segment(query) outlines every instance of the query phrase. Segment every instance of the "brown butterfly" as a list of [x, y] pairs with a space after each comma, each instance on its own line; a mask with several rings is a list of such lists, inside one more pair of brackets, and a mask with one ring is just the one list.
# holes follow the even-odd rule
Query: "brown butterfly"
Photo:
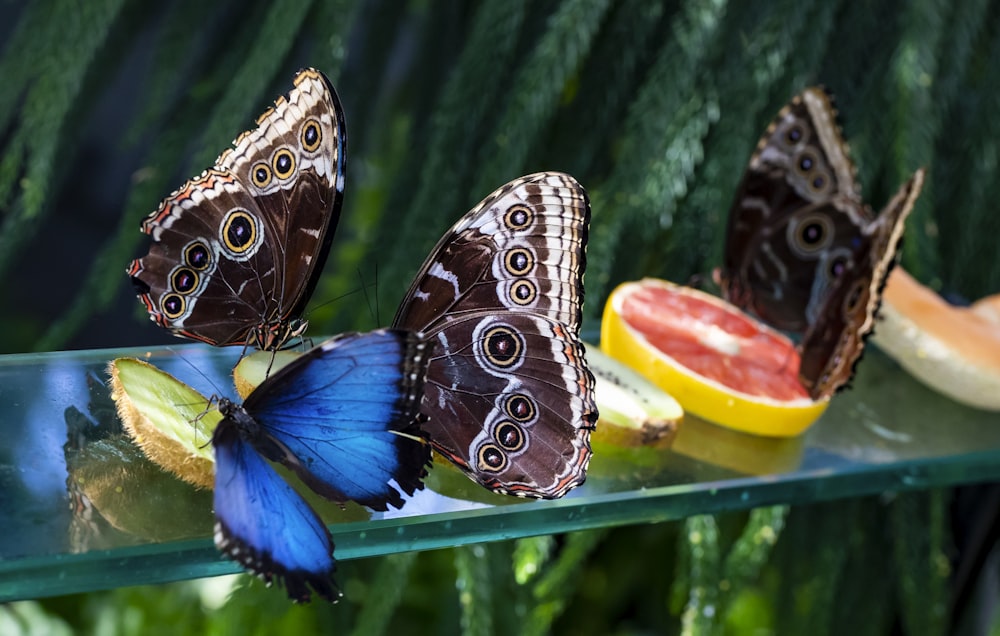
[[854, 167], [837, 121], [831, 98], [822, 88], [807, 88], [782, 109], [760, 139], [732, 204], [727, 225], [724, 263], [718, 275], [725, 299], [773, 326], [801, 336], [799, 378], [813, 399], [827, 398], [850, 381], [855, 364], [863, 352], [864, 340], [873, 328], [883, 286], [896, 259], [906, 217], [910, 214], [923, 184], [925, 171], [919, 168], [877, 216], [861, 198]]
[[318, 70], [306, 69], [296, 75], [293, 89], [258, 118], [256, 129], [242, 133], [211, 167], [172, 193], [143, 223], [141, 230], [154, 239], [147, 255], [132, 262], [127, 271], [139, 297], [153, 321], [177, 335], [219, 346], [240, 345], [275, 351], [305, 331], [307, 323], [301, 316], [323, 269], [340, 213], [344, 184], [346, 133], [343, 110], [331, 82]]
[[557, 498], [583, 483], [591, 455], [590, 436], [599, 415], [594, 395], [595, 379], [588, 367], [580, 337], [590, 206], [585, 190], [572, 176], [551, 171], [524, 176], [501, 187], [456, 222], [431, 252], [400, 306], [392, 326], [423, 333], [431, 344], [421, 409], [427, 420], [422, 427], [433, 447], [481, 485], [498, 492], [522, 497]]

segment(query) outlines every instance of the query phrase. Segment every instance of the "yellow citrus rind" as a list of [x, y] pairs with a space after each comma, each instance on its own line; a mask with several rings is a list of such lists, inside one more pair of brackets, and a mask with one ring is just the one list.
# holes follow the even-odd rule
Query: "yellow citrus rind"
[[[602, 321], [601, 348], [611, 356], [627, 364], [679, 401], [683, 409], [705, 419], [736, 430], [757, 435], [776, 437], [793, 437], [801, 434], [823, 414], [830, 400], [813, 401], [805, 398], [783, 401], [745, 394], [692, 371], [652, 345], [643, 334], [631, 327], [620, 315], [624, 299], [643, 285], [661, 285], [676, 293], [688, 294], [723, 307], [731, 313], [743, 313], [725, 301], [700, 291], [657, 279], [645, 279], [639, 282], [624, 283], [615, 289], [606, 303]], [[773, 331], [758, 322], [754, 321], [762, 331]]]

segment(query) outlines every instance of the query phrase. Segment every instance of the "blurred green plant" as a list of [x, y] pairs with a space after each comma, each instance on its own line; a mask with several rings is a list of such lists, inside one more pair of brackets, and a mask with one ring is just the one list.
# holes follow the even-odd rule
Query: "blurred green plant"
[[[50, 291], [64, 303], [54, 318], [33, 307], [11, 308], [11, 328], [0, 334], [0, 350], [52, 349], [64, 346], [97, 316], [141, 314], [126, 303], [124, 264], [143, 249], [138, 223], [171, 189], [206, 166], [286, 85], [298, 66], [317, 65], [335, 80], [347, 108], [350, 144], [346, 208], [329, 267], [309, 315], [317, 334], [384, 324], [434, 240], [461, 214], [505, 181], [538, 169], [568, 169], [590, 190], [594, 206], [586, 313], [592, 321], [613, 284], [647, 274], [683, 281], [720, 263], [721, 233], [732, 193], [760, 131], [788, 97], [808, 84], [823, 83], [835, 92], [867, 198], [878, 208], [916, 166], [929, 166], [930, 180], [908, 227], [903, 263], [923, 281], [970, 299], [1000, 290], [1000, 267], [991, 240], [1000, 223], [989, 204], [997, 195], [998, 124], [993, 116], [1000, 94], [994, 55], [1000, 46], [997, 5], [986, 1], [832, 2], [785, 0], [758, 5], [721, 0], [493, 2], [219, 2], [207, 7], [185, 0], [155, 10], [136, 0], [107, 0], [79, 5], [61, 0], [36, 0], [21, 7], [0, 57], [0, 151], [0, 274], [7, 274], [29, 254], [44, 254], [45, 241], [74, 210], [63, 209], [75, 174], [76, 150], [91, 115], [128, 60], [147, 50], [138, 75], [133, 62], [126, 80], [138, 103], [108, 136], [119, 150], [138, 153], [130, 186], [118, 194], [120, 223], [103, 244], [89, 246], [85, 277], [57, 276]], [[375, 285], [378, 303], [336, 300]]]
[[[12, 20], [0, 59], [0, 293], [7, 297], [19, 268], [52, 263], [44, 294], [62, 303], [54, 318], [39, 306], [6, 304], [0, 351], [45, 350], [68, 346], [85, 327], [110, 314], [144, 318], [125, 290], [124, 266], [143, 249], [137, 223], [187, 177], [200, 172], [287, 84], [299, 66], [316, 65], [334, 80], [347, 109], [349, 144], [347, 200], [329, 268], [315, 295], [312, 334], [384, 325], [434, 241], [463, 213], [503, 182], [534, 170], [569, 170], [589, 189], [594, 203], [585, 308], [592, 326], [612, 285], [646, 274], [683, 282], [718, 265], [728, 204], [757, 137], [782, 104], [802, 87], [821, 82], [835, 92], [867, 199], [878, 208], [914, 168], [929, 166], [930, 180], [909, 223], [903, 261], [912, 274], [934, 286], [972, 299], [1000, 290], [997, 160], [1000, 140], [1000, 5], [983, 0], [729, 2], [721, 0], [388, 1], [176, 2], [157, 7], [137, 0], [35, 0], [2, 8]], [[0, 620], [25, 625], [36, 617], [104, 633], [137, 633], [168, 619], [181, 631], [208, 633], [348, 628], [364, 633], [545, 631], [699, 633], [884, 633], [896, 622], [909, 633], [946, 631], [946, 493], [902, 496], [890, 504], [868, 500], [691, 519], [684, 523], [569, 535], [343, 564], [347, 599], [337, 607], [289, 607], [282, 595], [243, 585], [219, 609], [204, 604], [203, 583], [125, 590], [8, 606]], [[105, 134], [116, 151], [138, 156], [128, 188], [112, 195], [120, 204], [113, 230], [71, 269], [45, 248], [71, 218], [80, 223], [71, 190], [86, 159], [77, 151], [94, 113], [117, 81], [139, 98]], [[374, 304], [340, 300], [377, 281]]]

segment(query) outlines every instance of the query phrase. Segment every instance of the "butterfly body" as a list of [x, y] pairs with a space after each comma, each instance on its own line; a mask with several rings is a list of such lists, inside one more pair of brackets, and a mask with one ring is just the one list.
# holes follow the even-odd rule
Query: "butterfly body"
[[256, 129], [242, 134], [216, 161], [215, 165], [171, 194], [142, 224], [142, 230], [154, 239], [148, 255], [132, 262], [127, 271], [152, 320], [177, 335], [221, 346], [240, 344], [273, 351], [304, 332], [307, 323], [300, 317], [324, 265], [339, 216], [344, 186], [346, 127], [337, 94], [323, 74], [309, 68], [296, 75], [294, 89], [258, 118]]
[[383, 329], [367, 334], [348, 334], [328, 341], [307, 352], [266, 379], [241, 406], [224, 399], [218, 403], [223, 417], [212, 436], [216, 457], [215, 507], [216, 511], [216, 543], [221, 550], [267, 581], [283, 581], [292, 599], [309, 600], [309, 587], [331, 602], [339, 596], [332, 578], [334, 569], [333, 542], [323, 522], [295, 490], [284, 481], [267, 461], [283, 464], [313, 491], [335, 502], [355, 501], [377, 510], [403, 506], [403, 496], [421, 488], [430, 452], [419, 431], [419, 400], [427, 365], [426, 344], [414, 334]]
[[724, 262], [719, 276], [724, 298], [733, 304], [752, 313], [771, 326], [802, 336], [800, 378], [814, 400], [827, 397], [848, 381], [863, 350], [864, 338], [872, 331], [881, 291], [896, 256], [906, 218], [912, 209], [923, 183], [924, 171], [919, 169], [877, 216], [862, 200], [847, 146], [836, 123], [836, 112], [826, 92], [812, 87], [794, 98], [777, 116], [758, 143], [731, 208], [727, 227]]
[[547, 498], [559, 497], [584, 481], [590, 454], [589, 436], [597, 418], [593, 377], [586, 365], [584, 349], [578, 335], [583, 294], [582, 280], [590, 209], [584, 190], [570, 176], [558, 173], [538, 173], [514, 181], [497, 190], [461, 219], [436, 246], [415, 279], [395, 317], [394, 326], [423, 332], [432, 346], [421, 408], [427, 419], [423, 426], [433, 447], [485, 487], [505, 494]]

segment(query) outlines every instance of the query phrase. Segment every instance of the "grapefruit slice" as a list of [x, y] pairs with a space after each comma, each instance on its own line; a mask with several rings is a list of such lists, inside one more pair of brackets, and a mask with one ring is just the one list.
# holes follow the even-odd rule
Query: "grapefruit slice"
[[703, 418], [737, 430], [767, 436], [785, 437], [799, 435], [824, 412], [830, 400], [812, 401], [798, 379], [799, 357], [794, 345], [787, 337], [759, 322], [723, 300], [700, 291], [657, 279], [645, 279], [638, 282], [625, 283], [614, 290], [606, 305], [602, 322], [601, 345], [605, 352], [631, 366], [678, 400], [684, 409]]
[[900, 267], [896, 266], [883, 293], [880, 322], [873, 337], [874, 342], [921, 382], [961, 403], [985, 410], [1000, 411], [1000, 295], [983, 298], [967, 308], [952, 306], [930, 289], [920, 284]]

